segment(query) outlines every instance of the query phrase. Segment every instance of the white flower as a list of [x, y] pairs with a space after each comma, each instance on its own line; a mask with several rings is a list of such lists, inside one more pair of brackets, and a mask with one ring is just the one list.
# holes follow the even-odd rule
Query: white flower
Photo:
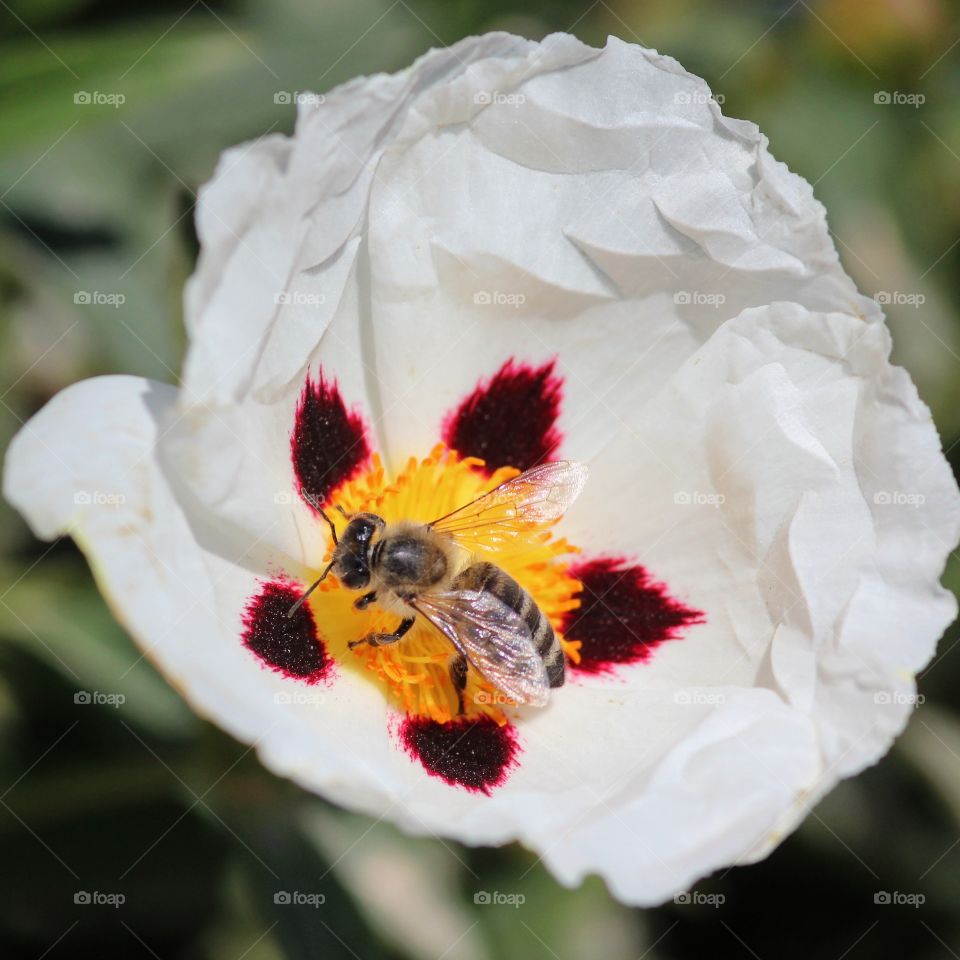
[[[182, 389], [122, 376], [86, 381], [63, 391], [19, 433], [6, 460], [5, 493], [44, 539], [69, 532], [83, 548], [119, 619], [196, 709], [256, 748], [266, 766], [338, 802], [406, 826], [476, 844], [521, 840], [567, 885], [594, 871], [627, 903], [656, 904], [717, 867], [764, 857], [836, 781], [877, 761], [908, 720], [915, 673], [927, 663], [956, 606], [937, 580], [959, 532], [958, 494], [928, 414], [906, 374], [888, 363], [889, 339], [877, 304], [859, 295], [841, 268], [810, 186], [772, 158], [754, 124], [724, 118], [705, 85], [669, 58], [611, 38], [601, 51], [559, 34], [538, 43], [494, 33], [430, 52], [404, 73], [360, 79], [300, 105], [295, 137], [272, 136], [227, 152], [198, 206], [202, 256], [186, 295], [190, 342]], [[561, 456], [590, 464], [591, 483], [551, 538], [500, 558], [563, 631], [570, 676], [544, 709], [514, 709], [475, 678], [465, 720], [452, 720], [440, 636], [419, 625], [404, 642], [375, 651], [345, 645], [386, 615], [353, 611], [347, 590], [327, 581], [294, 619], [284, 613], [328, 557], [328, 530], [315, 511], [318, 501], [428, 519], [496, 481], [435, 446], [440, 441], [486, 459], [490, 470]], [[582, 550], [568, 569], [561, 535]]]

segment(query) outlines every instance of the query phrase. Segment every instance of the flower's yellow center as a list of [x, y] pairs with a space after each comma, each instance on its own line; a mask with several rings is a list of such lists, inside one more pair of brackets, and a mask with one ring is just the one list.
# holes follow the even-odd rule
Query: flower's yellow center
[[[388, 698], [409, 714], [447, 723], [457, 714], [457, 697], [449, 673], [449, 662], [456, 652], [448, 639], [421, 615], [399, 642], [377, 647], [363, 644], [350, 649], [348, 643], [374, 632], [393, 633], [400, 619], [373, 604], [361, 611], [353, 605], [362, 592], [344, 589], [332, 574], [319, 586], [310, 599], [316, 619], [329, 650], [343, 665], [358, 669], [383, 688]], [[388, 482], [378, 457], [370, 469], [339, 489], [328, 512], [340, 532], [347, 526], [337, 507], [349, 514], [367, 511], [379, 515], [388, 523], [404, 520], [431, 522], [463, 506], [521, 471], [504, 467], [489, 477], [477, 469], [484, 461], [461, 457], [439, 445], [423, 460], [412, 459], [393, 482]], [[560, 558], [577, 550], [564, 539], [554, 537], [548, 526], [525, 527], [517, 537], [496, 539], [496, 548], [477, 550], [478, 558], [497, 564], [527, 590], [554, 627], [569, 659], [577, 663], [579, 642], [564, 640], [561, 631], [564, 613], [578, 607], [581, 586]], [[507, 722], [501, 706], [511, 703], [475, 670], [470, 668], [463, 700], [466, 717], [491, 716], [500, 724]], [[471, 547], [482, 547], [484, 533], [480, 532]]]

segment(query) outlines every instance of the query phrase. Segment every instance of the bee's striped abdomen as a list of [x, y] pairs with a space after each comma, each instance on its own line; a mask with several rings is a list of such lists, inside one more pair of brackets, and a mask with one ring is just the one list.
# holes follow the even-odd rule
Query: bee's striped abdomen
[[547, 671], [550, 687], [562, 687], [565, 677], [565, 661], [562, 648], [548, 619], [530, 595], [508, 574], [494, 564], [487, 562], [480, 562], [471, 565], [455, 577], [453, 588], [489, 592], [519, 615], [530, 631], [532, 642], [543, 661]]

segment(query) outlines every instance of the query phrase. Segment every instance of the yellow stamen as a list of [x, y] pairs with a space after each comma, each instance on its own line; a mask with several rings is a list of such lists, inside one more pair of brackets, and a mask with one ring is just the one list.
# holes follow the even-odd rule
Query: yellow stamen
[[[352, 606], [360, 593], [342, 588], [332, 575], [317, 590], [310, 599], [318, 625], [331, 653], [346, 667], [358, 670], [382, 687], [389, 700], [410, 715], [425, 716], [441, 723], [451, 720], [457, 711], [456, 695], [447, 669], [454, 650], [449, 640], [421, 616], [400, 642], [375, 648], [362, 644], [350, 651], [347, 644], [372, 632], [392, 632], [399, 620], [373, 604], [361, 612]], [[489, 477], [476, 468], [484, 462], [475, 458], [463, 458], [439, 444], [424, 460], [411, 459], [392, 483], [388, 483], [380, 459], [375, 456], [371, 468], [340, 488], [328, 513], [341, 532], [346, 524], [337, 507], [349, 514], [370, 510], [389, 522], [407, 519], [426, 523], [451, 512], [521, 472], [513, 468], [502, 468]], [[578, 608], [581, 585], [569, 572], [569, 565], [558, 559], [577, 550], [565, 540], [554, 538], [547, 526], [524, 528], [525, 537], [497, 539], [496, 549], [484, 550], [483, 557], [509, 573], [529, 592], [554, 627], [570, 661], [579, 662], [579, 641], [565, 641], [560, 632], [565, 612]], [[507, 719], [500, 707], [510, 703], [472, 668], [463, 697], [467, 717], [490, 716], [502, 725]]]

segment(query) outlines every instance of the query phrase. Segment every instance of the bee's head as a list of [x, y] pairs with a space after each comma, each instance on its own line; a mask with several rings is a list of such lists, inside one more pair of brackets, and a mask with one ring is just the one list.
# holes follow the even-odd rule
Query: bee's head
[[350, 589], [360, 590], [368, 586], [371, 578], [371, 552], [374, 535], [383, 524], [382, 519], [373, 514], [363, 513], [355, 516], [350, 520], [337, 545], [333, 560], [333, 571], [343, 585]]

